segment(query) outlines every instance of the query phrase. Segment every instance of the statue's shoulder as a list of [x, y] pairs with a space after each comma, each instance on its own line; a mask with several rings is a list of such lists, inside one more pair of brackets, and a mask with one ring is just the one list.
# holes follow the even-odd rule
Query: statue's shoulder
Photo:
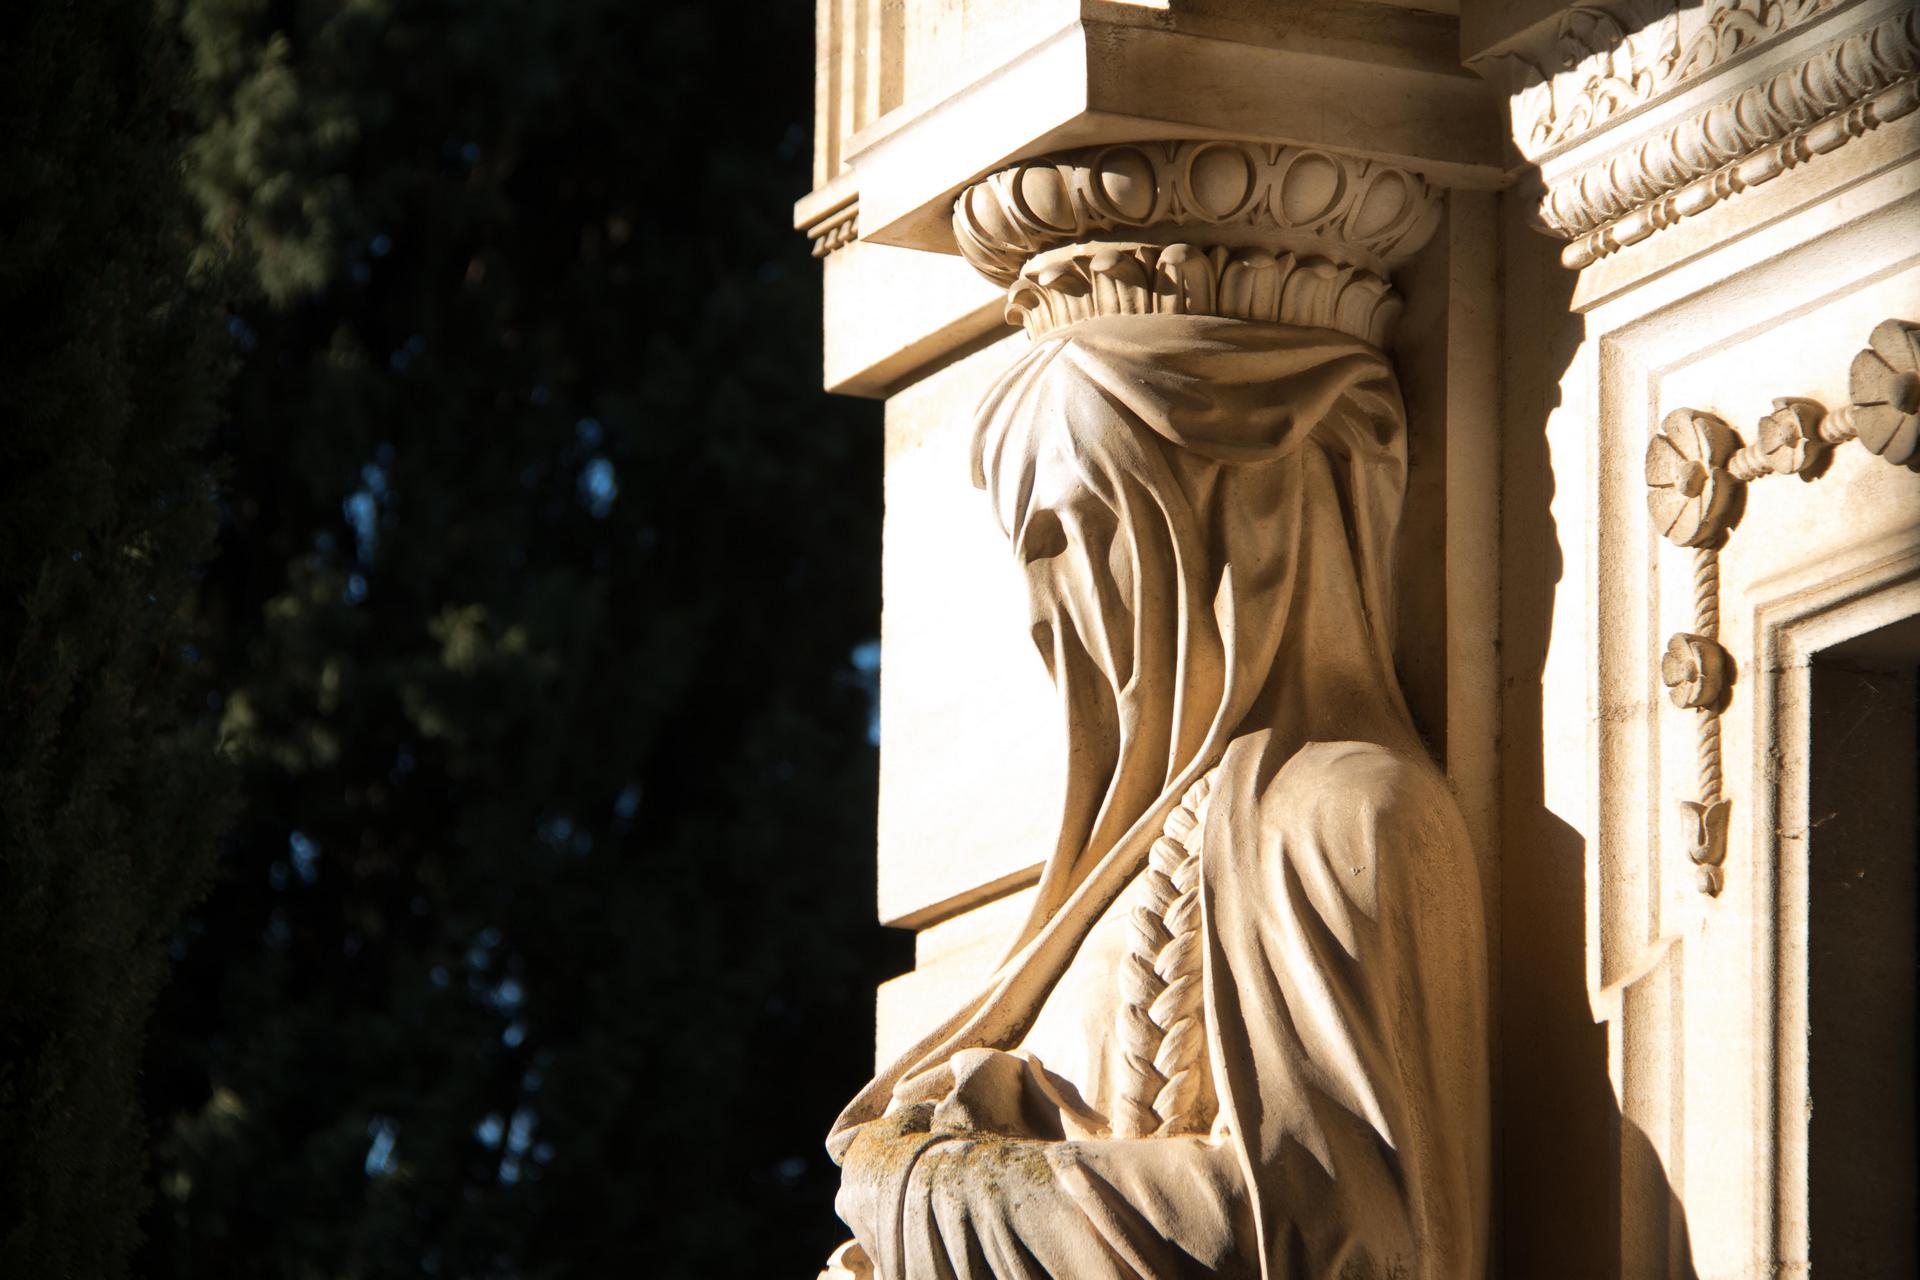
[[1398, 749], [1369, 741], [1312, 741], [1282, 754], [1269, 742], [1250, 741], [1229, 751], [1213, 779], [1216, 792], [1238, 796], [1242, 814], [1266, 832], [1290, 832], [1348, 844], [1358, 839], [1363, 845], [1390, 834], [1396, 844], [1416, 835], [1422, 843], [1455, 843], [1465, 838], [1457, 803], [1442, 773], [1423, 752]]
[[1426, 804], [1444, 797], [1450, 805], [1452, 795], [1441, 772], [1423, 751], [1400, 749], [1365, 740], [1315, 740], [1287, 749], [1266, 731], [1236, 740], [1208, 776], [1210, 788], [1225, 794], [1239, 793], [1263, 808], [1275, 806], [1293, 810], [1331, 805], [1347, 807], [1362, 803], [1386, 810], [1406, 804]]
[[1430, 800], [1436, 793], [1449, 794], [1442, 774], [1423, 752], [1409, 752], [1369, 741], [1311, 741], [1296, 749], [1273, 774], [1267, 788], [1296, 801], [1314, 797], [1338, 796], [1346, 802], [1367, 801], [1384, 804], [1407, 800]]

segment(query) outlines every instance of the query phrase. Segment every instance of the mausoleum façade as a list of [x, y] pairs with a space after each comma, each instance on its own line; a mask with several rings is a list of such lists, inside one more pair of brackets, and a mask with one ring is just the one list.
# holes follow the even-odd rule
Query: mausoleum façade
[[851, 1240], [827, 1266], [833, 1276], [1831, 1276], [1914, 1274], [1915, 670], [1920, 664], [1920, 112], [1920, 16], [1906, 3], [1276, 5], [822, 0], [816, 66], [815, 189], [795, 210], [826, 271], [826, 386], [887, 401], [879, 918], [916, 931], [916, 968], [878, 991], [876, 1072], [831, 1130]]

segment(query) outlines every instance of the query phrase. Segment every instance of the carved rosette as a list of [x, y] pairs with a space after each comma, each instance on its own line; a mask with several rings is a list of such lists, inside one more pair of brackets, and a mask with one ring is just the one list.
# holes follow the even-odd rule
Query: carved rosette
[[1698, 710], [1712, 707], [1719, 701], [1727, 686], [1729, 661], [1725, 649], [1714, 639], [1690, 633], [1678, 633], [1670, 638], [1660, 664], [1661, 678], [1674, 704], [1681, 709]]
[[1037, 336], [1097, 314], [1202, 314], [1330, 328], [1384, 346], [1400, 306], [1387, 274], [1423, 246], [1440, 219], [1440, 193], [1416, 174], [1378, 162], [1321, 150], [1255, 142], [1197, 141], [1107, 146], [1026, 161], [975, 184], [956, 203], [953, 225], [962, 253], [980, 272], [1009, 288], [1007, 318]]
[[1762, 418], [1757, 427], [1755, 441], [1742, 447], [1729, 461], [1728, 470], [1739, 482], [1748, 482], [1770, 475], [1804, 474], [1812, 470], [1822, 456], [1826, 444], [1819, 431], [1826, 412], [1818, 402], [1796, 397], [1777, 397], [1774, 401], [1774, 412]]
[[1857, 354], [1850, 369], [1851, 419], [1859, 441], [1871, 452], [1896, 465], [1910, 465], [1920, 453], [1920, 325], [1891, 318], [1875, 327], [1869, 338], [1870, 346]]
[[1725, 422], [1710, 414], [1680, 408], [1667, 416], [1659, 432], [1650, 439], [1645, 459], [1649, 510], [1659, 531], [1679, 546], [1694, 547], [1712, 544], [1722, 532], [1733, 488], [1726, 467], [1738, 447], [1737, 438]]

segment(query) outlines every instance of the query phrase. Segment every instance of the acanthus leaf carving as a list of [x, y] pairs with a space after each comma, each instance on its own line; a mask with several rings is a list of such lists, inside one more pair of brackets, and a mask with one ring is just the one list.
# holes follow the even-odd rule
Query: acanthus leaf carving
[[1209, 315], [1331, 328], [1385, 347], [1402, 302], [1386, 280], [1364, 269], [1323, 258], [1271, 253], [1263, 248], [1102, 242], [1090, 245], [1072, 245], [1042, 253], [1025, 265], [1009, 289], [1006, 317], [1036, 337], [1096, 315], [1135, 314]]
[[1671, 82], [1680, 58], [1675, 14], [1670, 0], [1655, 3], [1573, 6], [1562, 14], [1545, 48], [1512, 51], [1507, 55], [1521, 77], [1511, 100], [1515, 142], [1524, 156], [1532, 160], [1654, 96]]

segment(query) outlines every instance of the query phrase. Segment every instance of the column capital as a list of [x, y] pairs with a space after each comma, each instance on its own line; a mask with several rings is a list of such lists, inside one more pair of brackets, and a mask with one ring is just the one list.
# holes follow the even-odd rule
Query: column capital
[[1327, 149], [1235, 139], [1125, 143], [1038, 156], [992, 174], [963, 192], [953, 208], [954, 233], [963, 257], [987, 278], [1008, 288], [1007, 318], [1035, 335], [1100, 314], [1207, 314], [1330, 328], [1384, 347], [1400, 304], [1388, 277], [1426, 242], [1439, 222], [1442, 193], [1418, 175], [1396, 166]]

